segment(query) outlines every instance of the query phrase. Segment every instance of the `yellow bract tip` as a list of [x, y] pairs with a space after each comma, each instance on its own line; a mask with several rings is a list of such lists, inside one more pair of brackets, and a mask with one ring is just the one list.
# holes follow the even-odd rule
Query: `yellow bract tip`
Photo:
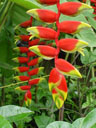
[[17, 90], [21, 90], [20, 87], [16, 87], [15, 89]]

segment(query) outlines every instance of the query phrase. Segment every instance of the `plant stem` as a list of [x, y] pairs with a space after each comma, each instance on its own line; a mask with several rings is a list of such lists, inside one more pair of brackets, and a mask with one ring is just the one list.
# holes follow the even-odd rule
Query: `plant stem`
[[[1, 106], [5, 105], [4, 104], [5, 96], [5, 90], [6, 89], [2, 88], [1, 93]], [[2, 79], [1, 81], [3, 88], [5, 84], [5, 79], [4, 75], [2, 75]]]
[[60, 110], [59, 108], [59, 121], [63, 121], [64, 115], [64, 104]]
[[[96, 77], [95, 76], [94, 71], [95, 73], [94, 66], [92, 66], [92, 67], [92, 78]], [[95, 82], [93, 80], [92, 85], [95, 86]], [[91, 46], [91, 52], [93, 52], [93, 48]]]
[[82, 118], [82, 111], [81, 100], [80, 91], [80, 87], [79, 78], [77, 81], [77, 88], [78, 92], [79, 104], [79, 112]]

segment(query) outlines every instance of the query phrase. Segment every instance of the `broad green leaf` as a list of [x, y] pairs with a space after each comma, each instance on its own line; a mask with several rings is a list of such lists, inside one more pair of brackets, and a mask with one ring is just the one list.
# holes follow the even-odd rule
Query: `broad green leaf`
[[50, 123], [54, 121], [53, 119], [43, 114], [40, 116], [35, 116], [35, 121], [38, 127], [39, 128], [46, 128], [46, 126]]
[[[85, 118], [83, 121], [82, 126], [79, 128], [92, 128], [92, 127], [95, 128], [96, 124], [96, 109], [95, 109], [89, 113]], [[95, 127], [93, 127], [93, 126], [94, 126]]]
[[8, 105], [6, 106], [0, 107], [0, 115], [1, 115], [11, 122], [13, 122], [21, 120], [32, 114], [33, 112], [28, 109], [24, 107], [21, 107], [13, 105]]
[[0, 128], [12, 128], [11, 124], [3, 117], [0, 115]]
[[88, 49], [84, 49], [84, 52], [85, 56], [81, 56], [81, 62], [84, 64], [88, 64], [93, 62], [96, 61], [96, 50], [92, 51], [93, 52], [86, 50]]
[[95, 21], [93, 17], [87, 17], [88, 20], [90, 24], [90, 26], [91, 24], [93, 28], [96, 29], [96, 19]]
[[82, 123], [84, 119], [85, 118], [81, 118], [77, 119], [77, 120], [72, 123], [74, 124], [72, 124], [74, 128], [78, 128], [76, 127], [81, 128]]
[[73, 128], [75, 127], [71, 127], [73, 126], [69, 123], [62, 121], [56, 121], [52, 123], [47, 126], [46, 128]]
[[29, 0], [9, 0], [21, 6], [22, 7], [26, 8], [26, 9], [39, 8], [41, 7], [40, 4], [39, 4], [36, 2], [32, 0], [33, 1]]
[[96, 47], [96, 36], [95, 32], [91, 29], [87, 28], [88, 29], [83, 29], [82, 32], [81, 30], [79, 34], [76, 34], [77, 38], [85, 41], [88, 42], [89, 47]]

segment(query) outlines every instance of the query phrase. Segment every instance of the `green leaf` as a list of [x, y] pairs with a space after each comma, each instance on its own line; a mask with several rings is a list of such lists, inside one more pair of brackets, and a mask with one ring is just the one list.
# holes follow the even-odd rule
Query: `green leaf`
[[0, 115], [0, 128], [12, 128], [11, 124], [3, 117]]
[[46, 128], [73, 128], [75, 127], [71, 127], [73, 126], [69, 123], [61, 121], [56, 121], [52, 123], [47, 126]]
[[6, 106], [0, 107], [0, 115], [1, 115], [11, 122], [19, 121], [20, 120], [24, 119], [28, 116], [33, 113], [33, 112], [28, 109], [24, 107], [21, 107], [13, 105], [8, 105]]
[[53, 119], [49, 117], [44, 114], [40, 115], [42, 116], [35, 116], [35, 121], [38, 127], [39, 128], [46, 128], [46, 126], [50, 123], [54, 121]]
[[36, 2], [32, 0], [33, 1], [29, 0], [9, 0], [27, 9], [38, 8], [42, 7], [41, 6], [41, 5]]
[[73, 128], [78, 128], [76, 127], [81, 128], [82, 123], [84, 119], [85, 118], [81, 118], [77, 119], [76, 121], [74, 121], [72, 125], [75, 127]]
[[89, 113], [85, 118], [83, 121], [81, 128], [96, 128], [92, 126], [96, 126], [96, 109], [95, 109]]
[[90, 26], [91, 24], [93, 28], [96, 29], [96, 19], [95, 21], [93, 17], [87, 17], [88, 20], [90, 24]]
[[93, 52], [86, 50], [88, 49], [84, 49], [84, 55], [86, 56], [81, 56], [81, 62], [84, 64], [88, 64], [93, 62], [96, 61], [96, 50], [92, 51]]

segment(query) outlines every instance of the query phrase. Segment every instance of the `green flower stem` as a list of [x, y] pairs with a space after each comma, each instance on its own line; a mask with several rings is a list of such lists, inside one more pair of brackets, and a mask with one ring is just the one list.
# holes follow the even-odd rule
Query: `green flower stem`
[[[94, 78], [95, 77], [95, 73], [94, 64], [92, 67], [92, 78]], [[92, 85], [95, 86], [95, 82], [93, 80]], [[93, 52], [93, 48], [91, 46], [91, 52]]]
[[[1, 106], [5, 105], [4, 104], [5, 96], [5, 90], [6, 89], [2, 88], [1, 93]], [[2, 81], [1, 79], [2, 87], [6, 86], [5, 85], [5, 78], [3, 74], [2, 75]]]

